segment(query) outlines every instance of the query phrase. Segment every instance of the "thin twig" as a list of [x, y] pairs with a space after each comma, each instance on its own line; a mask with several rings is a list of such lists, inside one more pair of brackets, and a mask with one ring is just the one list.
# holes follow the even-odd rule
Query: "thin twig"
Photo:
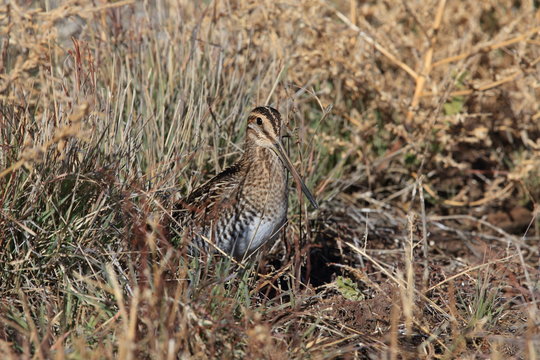
[[434, 47], [436, 43], [438, 31], [440, 27], [444, 10], [446, 4], [446, 0], [440, 0], [435, 19], [432, 28], [432, 36], [430, 39], [429, 47], [424, 56], [422, 68], [419, 75], [416, 79], [416, 85], [414, 94], [411, 102], [410, 109], [407, 114], [406, 123], [410, 123], [415, 114], [415, 110], [419, 105], [422, 93], [425, 86], [426, 80], [430, 73], [432, 68], [432, 63], [434, 51]]
[[410, 67], [395, 56], [388, 50], [381, 45], [374, 39], [363, 31], [357, 26], [350, 21], [347, 16], [342, 13], [331, 6], [322, 1], [321, 1], [325, 6], [333, 11], [339, 19], [349, 26], [352, 30], [356, 31], [361, 38], [368, 43], [374, 47], [386, 57], [393, 63], [402, 69], [411, 76], [415, 81], [418, 77], [418, 74]]
[[433, 68], [447, 64], [461, 60], [480, 53], [485, 53], [522, 41], [540, 31], [540, 27], [536, 27], [520, 35], [502, 42], [496, 44], [481, 46], [480, 48], [457, 55], [445, 58], [438, 61], [432, 64], [432, 68]]

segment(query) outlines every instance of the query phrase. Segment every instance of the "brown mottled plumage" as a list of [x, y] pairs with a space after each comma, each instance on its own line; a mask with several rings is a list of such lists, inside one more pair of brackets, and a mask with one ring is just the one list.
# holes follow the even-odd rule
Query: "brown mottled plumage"
[[269, 240], [274, 239], [286, 221], [288, 197], [286, 170], [289, 170], [314, 207], [318, 207], [315, 200], [288, 159], [280, 140], [281, 125], [281, 116], [276, 109], [268, 106], [255, 108], [249, 115], [243, 155], [239, 161], [219, 174], [191, 193], [185, 201], [181, 201], [175, 212], [176, 221], [183, 227], [181, 233], [184, 241], [189, 241], [192, 247], [207, 249], [205, 238], [213, 243], [226, 253], [238, 258], [253, 252]]

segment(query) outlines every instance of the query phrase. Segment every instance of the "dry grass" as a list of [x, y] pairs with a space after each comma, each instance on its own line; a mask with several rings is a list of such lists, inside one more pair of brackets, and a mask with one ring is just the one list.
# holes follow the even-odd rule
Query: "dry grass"
[[[84, 1], [22, 1], [0, 6], [0, 249], [0, 352], [3, 358], [169, 358], [346, 358], [369, 359], [536, 359], [540, 350], [538, 301], [539, 287], [540, 108], [539, 104], [540, 12], [536, 1], [410, 1], [398, 2], [318, 1], [160, 1], [147, 3]], [[180, 197], [239, 157], [245, 115], [253, 106], [272, 103], [284, 113], [295, 136], [289, 140], [291, 155], [322, 205], [318, 212], [291, 196], [290, 222], [281, 240], [241, 266], [219, 257], [204, 263], [183, 256], [166, 244], [170, 238], [158, 223], [169, 216], [170, 200]], [[151, 236], [145, 234], [146, 222], [157, 229]]]

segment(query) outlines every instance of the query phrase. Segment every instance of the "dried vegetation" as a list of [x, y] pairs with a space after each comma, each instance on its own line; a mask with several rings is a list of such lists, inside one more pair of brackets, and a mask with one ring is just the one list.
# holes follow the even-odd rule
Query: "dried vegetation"
[[[538, 303], [539, 292], [540, 98], [540, 11], [536, 1], [279, 1], [195, 1], [117, 2], [79, 1], [14, 1], [0, 6], [0, 337], [1, 358], [195, 358], [301, 358], [416, 359], [537, 358], [540, 350]], [[241, 267], [223, 258], [210, 259], [206, 265], [184, 257], [166, 245], [169, 235], [158, 224], [168, 216], [169, 199], [179, 198], [239, 156], [246, 112], [254, 105], [273, 103], [286, 115], [293, 137], [289, 139], [290, 152], [322, 205], [316, 212], [292, 195], [289, 224], [281, 240]], [[145, 235], [146, 224], [155, 228], [154, 235]]]

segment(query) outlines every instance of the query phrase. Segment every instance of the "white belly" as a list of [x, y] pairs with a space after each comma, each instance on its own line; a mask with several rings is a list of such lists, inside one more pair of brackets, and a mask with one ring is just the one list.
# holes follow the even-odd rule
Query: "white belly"
[[257, 249], [269, 240], [276, 237], [284, 223], [285, 217], [278, 219], [274, 218], [274, 219], [255, 217], [252, 222], [247, 228], [245, 234], [244, 241], [237, 243], [234, 250], [234, 256], [242, 256]]

